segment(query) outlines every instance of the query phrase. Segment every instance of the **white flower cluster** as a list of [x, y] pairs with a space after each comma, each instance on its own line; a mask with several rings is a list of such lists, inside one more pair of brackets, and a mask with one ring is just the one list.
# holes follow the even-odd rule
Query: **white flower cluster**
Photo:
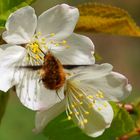
[[[120, 74], [112, 71], [112, 65], [106, 63], [101, 65], [95, 64], [95, 59], [93, 55], [94, 51], [94, 45], [88, 37], [74, 33], [73, 32], [79, 16], [79, 12], [77, 8], [65, 4], [57, 5], [41, 14], [38, 19], [33, 8], [29, 6], [24, 7], [16, 11], [10, 15], [6, 23], [6, 30], [2, 35], [3, 40], [8, 43], [0, 46], [0, 73], [1, 77], [0, 84], [0, 90], [7, 92], [11, 87], [15, 86], [17, 95], [24, 106], [37, 111], [35, 125], [36, 126], [35, 130], [39, 132], [55, 117], [65, 110], [69, 120], [71, 119], [88, 135], [92, 137], [96, 137], [102, 134], [106, 128], [110, 126], [114, 114], [111, 106], [107, 101], [118, 101], [128, 96], [131, 90], [131, 86], [128, 82], [127, 78]], [[19, 68], [22, 66], [28, 67], [35, 66], [39, 67], [43, 65], [47, 69], [51, 61], [45, 59], [46, 55], [51, 52], [57, 63], [61, 63], [63, 65], [90, 65], [86, 67], [80, 67], [70, 70], [64, 69], [66, 79], [59, 89], [53, 90], [45, 87], [42, 80], [40, 69], [36, 70], [31, 70], [27, 68]], [[49, 80], [53, 82], [50, 74], [50, 79], [46, 80], [46, 84]], [[43, 64], [46, 63], [47, 67]], [[61, 72], [57, 74], [61, 75]]]

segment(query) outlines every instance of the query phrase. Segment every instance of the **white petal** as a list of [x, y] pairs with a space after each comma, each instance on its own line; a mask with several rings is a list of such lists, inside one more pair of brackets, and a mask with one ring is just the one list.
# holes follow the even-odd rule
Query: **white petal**
[[[78, 84], [84, 92], [86, 92], [87, 95], [91, 95], [92, 92], [92, 96], [97, 99], [97, 98], [101, 98], [106, 100], [119, 101], [127, 97], [130, 93], [132, 89], [131, 85], [127, 83], [129, 82], [128, 81], [126, 77], [118, 73], [114, 72], [111, 71], [111, 66], [110, 68], [109, 64], [104, 64], [100, 65], [97, 65], [97, 67], [95, 66], [97, 68], [102, 68], [100, 69], [95, 69], [93, 65], [93, 72], [91, 66], [88, 72], [85, 67], [84, 72], [80, 72], [74, 76], [69, 79], [71, 80], [75, 80], [79, 81]], [[98, 70], [97, 74], [96, 71], [97, 70]], [[106, 68], [104, 67], [105, 65], [106, 67]], [[88, 71], [88, 68], [87, 69]]]
[[29, 42], [35, 31], [37, 24], [37, 18], [35, 14], [35, 12], [33, 8], [29, 6], [28, 6], [21, 8], [16, 11], [10, 15], [6, 23], [6, 30], [8, 30], [4, 32], [2, 36], [5, 41], [10, 44], [24, 44]]
[[66, 64], [71, 64], [75, 65], [73, 64], [80, 65], [93, 64], [95, 63], [95, 59], [93, 55], [94, 49], [94, 45], [91, 40], [87, 37], [82, 35], [74, 34], [74, 33], [66, 39], [66, 44], [63, 46], [58, 46], [56, 47], [52, 50], [57, 58], [59, 59], [61, 63]]
[[93, 100], [95, 101], [89, 99], [87, 95], [81, 89], [81, 88], [74, 84], [70, 84], [70, 82], [67, 86], [66, 94], [67, 104], [67, 110], [68, 118], [72, 118], [75, 123], [88, 135], [92, 137], [96, 137], [100, 135], [104, 132], [105, 129], [109, 127], [111, 123], [113, 118], [113, 113], [114, 115], [112, 108], [108, 102], [100, 100]]
[[16, 84], [15, 77], [16, 79], [16, 71], [15, 66], [19, 65], [18, 64], [23, 58], [25, 54], [25, 49], [23, 47], [17, 46], [13, 45], [15, 46], [5, 45], [1, 45], [2, 51], [3, 52], [0, 56], [0, 73], [1, 77], [0, 84], [0, 90], [1, 90], [5, 92], [14, 85]]
[[[76, 69], [72, 71], [76, 73], [69, 79], [73, 80], [72, 79], [83, 81], [82, 80], [84, 81], [87, 80], [91, 80], [99, 78], [109, 74], [112, 70], [112, 68], [113, 68], [111, 64], [106, 63], [99, 65], [100, 64], [95, 64], [91, 66], [85, 67], [81, 67], [77, 69]], [[83, 70], [84, 68], [84, 72]]]
[[121, 74], [115, 72], [111, 72], [111, 73], [107, 75], [104, 77], [94, 80], [89, 84], [91, 84], [98, 89], [102, 91], [105, 97], [105, 99], [111, 100], [114, 101], [119, 101], [127, 97], [127, 95], [128, 97], [130, 93], [132, 89], [132, 88], [130, 84], [128, 84], [128, 79], [126, 77]]
[[49, 90], [45, 88], [42, 82], [43, 81], [38, 81], [42, 79], [41, 78], [37, 72], [33, 72], [29, 70], [20, 70], [19, 75], [19, 79], [16, 81], [19, 81], [18, 85], [16, 87], [17, 94], [19, 98], [23, 105], [29, 108], [29, 109], [36, 110], [40, 110], [44, 108], [48, 109], [54, 105], [55, 104], [61, 101], [64, 97], [63, 88], [61, 92], [59, 92], [59, 97], [57, 94], [55, 90]]
[[84, 130], [83, 131], [88, 135], [92, 137], [96, 137], [101, 135], [104, 131], [106, 128], [110, 127], [111, 123], [112, 122], [114, 113], [112, 108], [108, 102], [104, 101], [99, 101], [97, 100], [94, 105], [93, 108], [94, 109], [89, 110], [90, 113], [88, 117], [87, 118], [88, 122], [85, 126]]
[[45, 128], [48, 123], [60, 114], [65, 110], [65, 100], [61, 101], [61, 102], [54, 105], [54, 106], [47, 110], [38, 111], [36, 114], [35, 121], [35, 127], [34, 131], [38, 133], [39, 132], [40, 132]]
[[78, 9], [70, 6], [66, 4], [62, 4], [60, 5], [56, 5], [55, 7], [51, 8], [43, 13], [39, 16], [38, 23], [37, 32], [41, 32], [43, 36], [50, 35], [48, 34], [55, 33], [55, 36], [51, 38], [54, 40], [60, 40], [65, 38], [70, 35], [73, 31], [79, 16], [79, 14]]

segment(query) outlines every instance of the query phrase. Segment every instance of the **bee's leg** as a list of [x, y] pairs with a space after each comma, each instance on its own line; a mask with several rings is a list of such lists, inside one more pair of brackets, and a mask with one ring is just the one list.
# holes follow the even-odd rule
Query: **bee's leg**
[[38, 83], [39, 81], [39, 84], [42, 80], [43, 79], [39, 79]]
[[62, 101], [62, 100], [59, 95], [58, 90], [56, 90], [56, 93], [59, 99]]

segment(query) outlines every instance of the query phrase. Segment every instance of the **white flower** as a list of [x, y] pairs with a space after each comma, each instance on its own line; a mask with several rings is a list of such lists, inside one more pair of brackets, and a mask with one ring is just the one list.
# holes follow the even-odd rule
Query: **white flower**
[[56, 103], [60, 101], [60, 100], [54, 91], [47, 90], [39, 81], [40, 77], [38, 73], [27, 70], [18, 70], [16, 66], [27, 65], [39, 65], [43, 64], [44, 59], [44, 55], [49, 50], [60, 60], [62, 64], [72, 64], [76, 65], [85, 64], [94, 64], [94, 58], [91, 52], [95, 51], [94, 50], [94, 46], [91, 40], [87, 37], [73, 33], [74, 28], [78, 19], [79, 15], [78, 9], [65, 4], [61, 4], [54, 7], [46, 11], [39, 16], [38, 19], [33, 8], [29, 6], [24, 7], [16, 11], [10, 15], [6, 23], [6, 31], [2, 35], [3, 39], [8, 43], [0, 46], [0, 73], [1, 77], [0, 84], [0, 90], [7, 92], [8, 89], [15, 85], [16, 87], [17, 94], [23, 104], [27, 107], [34, 110], [38, 110], [45, 107], [47, 101], [47, 106], [51, 106]]
[[[94, 64], [96, 65], [92, 66], [79, 70], [74, 70], [72, 75], [68, 78], [67, 79], [63, 89], [62, 87], [63, 93], [65, 94], [65, 98], [59, 103], [56, 104], [50, 108], [47, 107], [40, 111], [36, 113], [35, 131], [40, 132], [48, 123], [65, 110], [69, 120], [72, 119], [83, 131], [84, 132], [88, 135], [92, 137], [96, 137], [100, 135], [104, 132], [105, 129], [109, 127], [112, 121], [113, 117], [113, 111], [111, 105], [107, 102], [108, 100], [115, 101], [119, 101], [128, 96], [131, 90], [131, 86], [128, 82], [126, 78], [122, 75], [118, 73], [114, 72], [112, 72], [112, 67], [110, 64], [106, 64], [98, 65]], [[58, 90], [58, 92], [58, 97], [60, 94]]]

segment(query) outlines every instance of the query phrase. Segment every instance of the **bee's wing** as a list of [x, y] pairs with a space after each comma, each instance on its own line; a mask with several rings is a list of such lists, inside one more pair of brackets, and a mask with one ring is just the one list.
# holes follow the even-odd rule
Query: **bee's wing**
[[25, 66], [20, 66], [17, 68], [23, 68], [33, 70], [38, 70], [42, 68], [42, 65], [37, 65], [33, 66], [31, 65], [27, 65]]
[[[35, 66], [29, 65], [25, 65], [27, 66], [20, 66], [17, 68], [23, 68], [33, 70], [37, 70], [41, 69], [43, 65], [33, 65]], [[72, 69], [80, 67], [85, 67], [90, 66], [92, 65], [64, 65], [62, 66], [66, 69]]]
[[80, 67], [84, 67], [94, 65], [92, 64], [90, 65], [64, 65], [62, 66], [66, 69], [72, 69]]

